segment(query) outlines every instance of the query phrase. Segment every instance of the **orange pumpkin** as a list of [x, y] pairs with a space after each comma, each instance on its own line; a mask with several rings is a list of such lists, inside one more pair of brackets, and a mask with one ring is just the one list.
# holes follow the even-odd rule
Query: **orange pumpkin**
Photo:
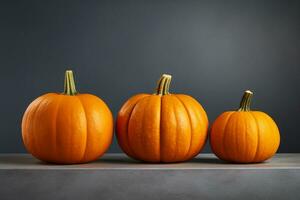
[[178, 162], [190, 159], [197, 155], [204, 145], [207, 137], [208, 121], [206, 113], [200, 104], [193, 98], [187, 95], [181, 94], [170, 94], [169, 91], [171, 76], [164, 74], [159, 81], [156, 94], [139, 94], [132, 97], [126, 102], [118, 113], [117, 122], [117, 138], [120, 146], [126, 154], [135, 159], [150, 162]]
[[56, 163], [68, 164], [89, 162], [97, 159], [107, 150], [111, 143], [113, 134], [113, 118], [111, 112], [105, 103], [99, 98], [90, 94], [79, 94], [76, 90], [72, 71], [68, 70], [65, 76], [65, 86], [64, 93], [49, 93], [41, 96], [34, 100], [28, 107], [24, 114], [22, 121], [22, 136], [25, 147], [32, 155], [41, 160]]
[[280, 140], [280, 136], [278, 128], [276, 124], [270, 116], [263, 112], [259, 111], [250, 111], [250, 104], [253, 93], [248, 90], [245, 92], [240, 104], [240, 108], [236, 111], [230, 111], [222, 113], [215, 121], [212, 126], [210, 136], [210, 142], [213, 152], [221, 159], [227, 161], [239, 163], [255, 163], [267, 160], [275, 154], [279, 146]]

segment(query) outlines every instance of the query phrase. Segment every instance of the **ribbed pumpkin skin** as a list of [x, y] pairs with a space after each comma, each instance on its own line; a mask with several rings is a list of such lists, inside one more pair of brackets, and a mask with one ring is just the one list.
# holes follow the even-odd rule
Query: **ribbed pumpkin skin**
[[126, 102], [118, 113], [117, 122], [117, 137], [119, 144], [124, 152], [131, 157], [135, 159], [150, 162], [178, 162], [188, 160], [192, 158], [198, 154], [204, 145], [207, 137], [208, 121], [206, 113], [200, 104], [190, 96], [181, 94], [152, 95], [148, 94], [139, 94], [132, 97]]
[[95, 160], [101, 156], [108, 148], [111, 143], [113, 134], [113, 117], [107, 105], [99, 98], [93, 95], [87, 94], [68, 95], [53, 93], [48, 93], [38, 98], [31, 103], [25, 112], [22, 121], [22, 136], [25, 147], [32, 155], [39, 159], [44, 161], [64, 164], [83, 163]]
[[280, 136], [278, 128], [273, 119], [264, 112], [256, 111], [228, 111], [230, 112], [225, 112], [218, 117], [212, 125], [210, 135], [210, 144], [213, 151], [220, 159], [227, 161], [241, 163], [253, 163], [262, 162], [272, 157], [276, 152], [280, 143]]

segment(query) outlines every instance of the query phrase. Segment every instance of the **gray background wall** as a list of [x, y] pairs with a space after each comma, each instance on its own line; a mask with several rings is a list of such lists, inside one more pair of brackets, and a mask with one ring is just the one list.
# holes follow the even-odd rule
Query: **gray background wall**
[[[300, 72], [300, 1], [200, 1], [194, 0], [144, 1], [140, 0], [132, 1], [70, 1], [64, 0], [48, 1], [29, 0], [25, 1], [0, 1], [0, 53], [1, 127], [0, 152], [26, 152], [22, 145], [20, 126], [22, 114], [30, 102], [40, 95], [49, 92], [62, 92], [64, 71], [69, 68], [74, 70], [78, 90], [83, 93], [88, 92], [99, 96], [106, 101], [115, 115], [125, 100], [136, 93], [145, 92], [152, 92], [161, 73], [169, 73], [173, 75], [172, 92], [191, 94], [205, 107], [211, 122], [223, 111], [237, 108], [243, 91], [248, 88], [255, 92], [253, 108], [267, 112], [274, 118], [280, 127], [282, 140], [279, 152], [300, 152], [299, 138], [300, 86], [299, 82]], [[120, 150], [115, 140], [109, 151], [116, 152]], [[210, 151], [207, 144], [205, 151]]]

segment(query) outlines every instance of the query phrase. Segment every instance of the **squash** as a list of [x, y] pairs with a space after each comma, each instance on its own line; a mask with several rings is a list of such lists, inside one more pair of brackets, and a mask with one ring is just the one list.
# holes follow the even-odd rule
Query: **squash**
[[41, 96], [34, 100], [28, 107], [23, 115], [22, 124], [22, 136], [23, 142], [27, 150], [34, 156], [42, 161], [65, 164], [83, 163], [95, 160], [101, 156], [108, 148], [112, 142], [113, 130], [113, 120], [112, 113], [104, 102], [99, 98], [90, 94], [79, 94], [76, 90], [73, 74], [71, 70], [67, 70], [65, 74], [65, 87], [63, 93], [49, 93]]
[[220, 159], [231, 162], [242, 163], [256, 163], [265, 161], [274, 155], [279, 147], [280, 139], [279, 131], [277, 125], [271, 117], [265, 113], [260, 111], [251, 111], [250, 108], [251, 99], [253, 95], [252, 91], [246, 90], [240, 104], [240, 108], [236, 111], [230, 111], [222, 113], [214, 122], [212, 125], [210, 135], [210, 144], [213, 151]]
[[135, 159], [150, 162], [163, 162], [167, 163], [172, 162], [178, 162], [188, 160], [196, 156], [203, 147], [207, 138], [208, 120], [206, 113], [202, 107], [195, 99], [190, 96], [182, 94], [169, 94], [169, 88], [171, 80], [171, 75], [163, 74], [159, 81], [156, 93], [152, 94], [138, 94], [130, 98], [122, 107], [118, 113], [116, 127], [118, 143], [124, 152], [129, 156]]

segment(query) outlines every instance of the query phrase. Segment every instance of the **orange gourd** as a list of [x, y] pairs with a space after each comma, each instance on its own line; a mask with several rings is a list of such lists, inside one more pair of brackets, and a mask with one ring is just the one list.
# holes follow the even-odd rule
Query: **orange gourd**
[[171, 76], [164, 74], [159, 81], [156, 94], [139, 94], [132, 97], [124, 104], [118, 114], [116, 127], [118, 142], [124, 152], [129, 156], [135, 159], [150, 162], [178, 162], [190, 159], [197, 155], [204, 145], [207, 137], [208, 121], [206, 113], [202, 107], [195, 99], [190, 96], [182, 94], [169, 94], [169, 87], [171, 80]]
[[253, 93], [247, 89], [241, 101], [240, 108], [236, 111], [230, 111], [222, 113], [215, 121], [211, 127], [210, 140], [211, 147], [213, 151], [220, 159], [231, 162], [242, 163], [253, 163], [262, 162], [273, 156], [276, 152], [279, 146], [280, 140], [280, 136], [278, 128], [276, 124], [270, 116], [263, 112], [259, 111], [250, 111], [250, 104]]
[[65, 164], [83, 163], [95, 160], [98, 158], [107, 150], [111, 143], [113, 134], [113, 118], [111, 112], [105, 103], [99, 98], [90, 94], [79, 94], [76, 90], [72, 71], [68, 70], [65, 76], [65, 89], [63, 93], [49, 93], [41, 96], [36, 99], [29, 105], [24, 114], [22, 121], [22, 136], [25, 147], [32, 155], [41, 160], [49, 162]]

